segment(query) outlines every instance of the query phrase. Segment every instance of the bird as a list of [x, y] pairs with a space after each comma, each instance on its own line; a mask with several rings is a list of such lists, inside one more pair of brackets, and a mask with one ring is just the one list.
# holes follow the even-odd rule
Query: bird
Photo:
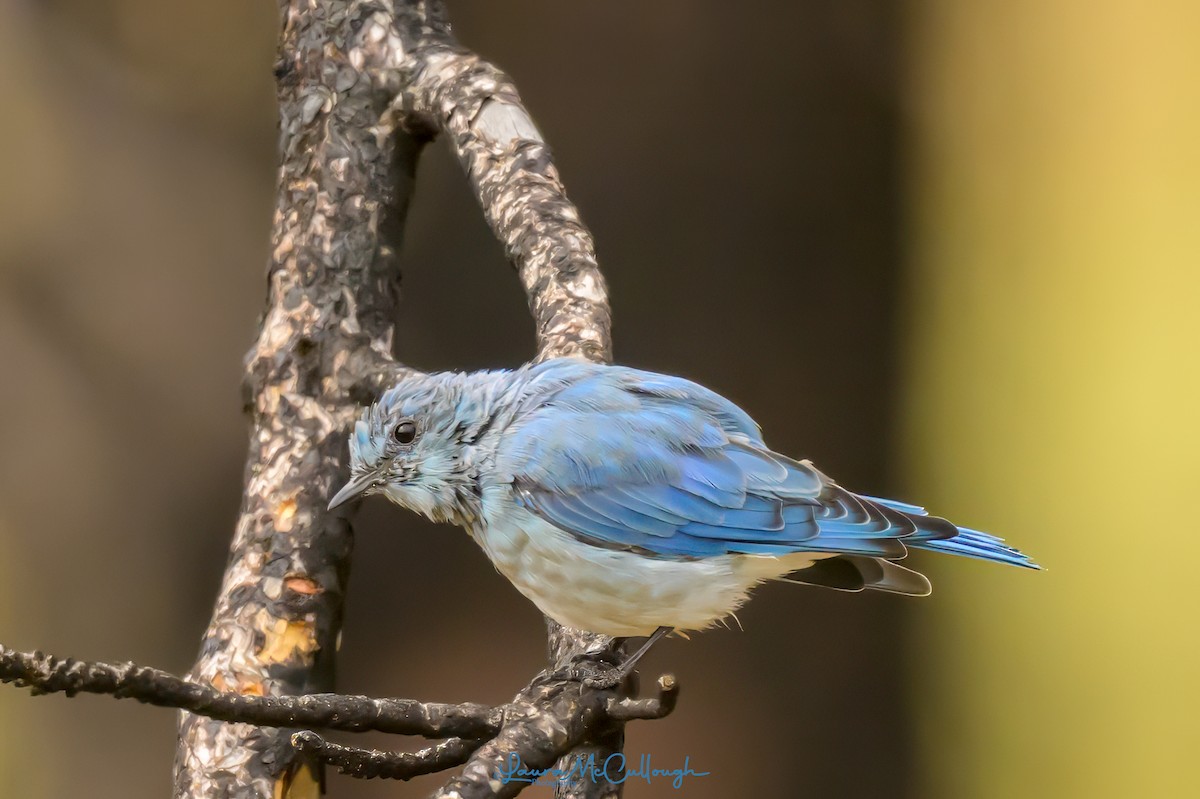
[[617, 680], [664, 634], [701, 631], [734, 617], [755, 587], [770, 581], [785, 581], [849, 591], [872, 590], [912, 596], [929, 595], [932, 586], [924, 575], [899, 563], [913, 549], [941, 552], [1033, 569], [1039, 568], [1029, 557], [991, 534], [953, 524], [914, 504], [852, 493], [804, 460], [795, 460], [768, 447], [755, 420], [732, 401], [686, 378], [564, 356], [507, 370], [407, 375], [362, 412], [349, 437], [350, 479], [329, 501], [331, 510], [363, 495], [380, 494], [410, 511], [464, 528], [500, 572], [544, 614], [562, 625], [622, 639], [647, 636], [647, 642], [618, 668]]

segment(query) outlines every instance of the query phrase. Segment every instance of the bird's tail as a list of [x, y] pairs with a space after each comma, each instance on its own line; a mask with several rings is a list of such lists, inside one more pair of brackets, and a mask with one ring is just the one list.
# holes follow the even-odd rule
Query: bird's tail
[[1005, 544], [1003, 539], [984, 532], [958, 527], [959, 534], [952, 538], [925, 542], [917, 545], [924, 549], [960, 555], [1033, 569], [1041, 568], [1026, 555], [1018, 550]]
[[[1018, 550], [1005, 544], [1003, 539], [985, 532], [957, 526], [958, 534], [951, 537], [931, 538], [922, 539], [918, 536], [904, 541], [908, 545], [922, 549], [953, 554], [1033, 569], [1041, 568], [1026, 555]], [[893, 500], [871, 497], [863, 497], [871, 501], [910, 516], [928, 517], [927, 511], [922, 507]]]

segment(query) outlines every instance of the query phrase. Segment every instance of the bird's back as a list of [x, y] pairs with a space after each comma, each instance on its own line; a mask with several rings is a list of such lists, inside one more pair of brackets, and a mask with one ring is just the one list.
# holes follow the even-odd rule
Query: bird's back
[[596, 546], [627, 549], [654, 558], [699, 558], [730, 554], [780, 556], [801, 552], [899, 560], [914, 546], [1030, 567], [1028, 559], [988, 534], [956, 526], [913, 505], [861, 496], [845, 490], [806, 461], [795, 460], [767, 448], [753, 419], [731, 401], [686, 379], [628, 368], [567, 361], [533, 366], [521, 410], [503, 436], [495, 462], [519, 504], [575, 537]]

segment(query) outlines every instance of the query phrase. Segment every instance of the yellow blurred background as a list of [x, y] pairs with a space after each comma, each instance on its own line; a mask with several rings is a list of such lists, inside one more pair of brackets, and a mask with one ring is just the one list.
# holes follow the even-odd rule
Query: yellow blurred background
[[[513, 74], [591, 228], [612, 290], [618, 360], [694, 378], [746, 406], [778, 449], [813, 461], [852, 489], [919, 502], [961, 523], [1002, 534], [1048, 568], [1039, 574], [931, 555], [913, 557], [938, 588], [923, 602], [770, 585], [739, 615], [746, 628], [664, 643], [642, 671], [676, 670], [685, 690], [674, 717], [629, 728], [628, 752], [712, 773], [675, 791], [667, 784], [630, 786], [628, 796], [1184, 798], [1196, 792], [1191, 753], [1200, 748], [1200, 581], [1192, 575], [1200, 538], [1188, 506], [1200, 443], [1200, 320], [1200, 5], [1194, 2], [871, 0], [747, 4], [448, 0], [459, 38]], [[0, 440], [0, 643], [17, 648], [187, 670], [211, 608], [236, 512], [246, 440], [237, 382], [262, 304], [275, 165], [272, 66], [277, 8], [265, 1], [0, 0]], [[541, 620], [461, 533], [368, 501], [360, 515], [339, 682], [346, 692], [502, 703], [541, 666]], [[514, 365], [532, 354], [532, 330], [520, 291], [455, 165], [438, 142], [425, 153], [403, 253], [404, 289], [396, 346], [402, 359], [426, 369]], [[32, 697], [5, 687], [0, 690], [0, 797], [161, 797], [170, 783], [173, 714], [101, 698]], [[332, 797], [424, 796], [437, 778], [390, 785], [330, 776]]]
[[1005, 574], [972, 565], [936, 563], [935, 584], [956, 597], [919, 620], [922, 656], [913, 674], [945, 689], [917, 707], [924, 763], [918, 795], [989, 797], [1183, 797], [1196, 795], [1200, 718], [1200, 528], [1187, 511], [1200, 481], [1200, 132], [1200, 4], [1193, 2], [961, 2], [930, 0], [915, 5], [909, 44], [915, 124], [910, 138], [908, 347], [904, 449], [897, 459], [913, 489], [931, 505], [1026, 541], [1048, 571], [1015, 589]]

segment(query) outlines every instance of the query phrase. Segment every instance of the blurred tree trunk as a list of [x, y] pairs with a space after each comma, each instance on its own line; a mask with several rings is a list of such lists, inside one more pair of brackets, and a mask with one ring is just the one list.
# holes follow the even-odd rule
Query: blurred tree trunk
[[1187, 503], [1195, 495], [1195, 453], [1200, 447], [1200, 376], [1197, 369], [1200, 283], [1200, 91], [1200, 5], [1191, 0], [1138, 4], [1112, 2], [974, 3], [928, 0], [915, 6], [912, 92], [917, 105], [914, 299], [906, 463], [913, 483], [911, 494], [948, 515], [1007, 537], [1049, 568], [1032, 576], [958, 562], [936, 573], [935, 621], [918, 667], [925, 757], [923, 797], [1110, 797], [1195, 795], [1195, 781], [1184, 767], [1200, 744], [1194, 713], [1200, 704], [1195, 672], [1200, 653], [1194, 618], [1200, 597], [1195, 571], [1200, 545]]

